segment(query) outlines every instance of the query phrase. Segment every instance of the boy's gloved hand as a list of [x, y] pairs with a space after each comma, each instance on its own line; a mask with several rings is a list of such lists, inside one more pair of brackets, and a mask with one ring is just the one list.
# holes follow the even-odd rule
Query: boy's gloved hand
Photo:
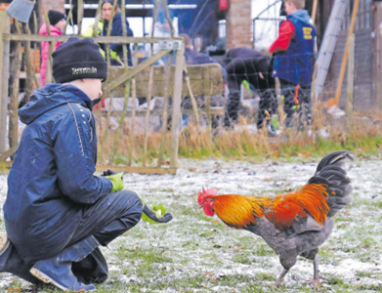
[[124, 184], [123, 179], [124, 172], [120, 172], [112, 175], [106, 176], [104, 176], [110, 180], [111, 180], [112, 184], [112, 188], [111, 192], [114, 192], [122, 190], [124, 188]]
[[101, 175], [102, 176], [106, 176], [104, 177], [108, 176], [113, 175], [118, 173], [110, 169], [108, 169], [108, 170], [103, 172]]

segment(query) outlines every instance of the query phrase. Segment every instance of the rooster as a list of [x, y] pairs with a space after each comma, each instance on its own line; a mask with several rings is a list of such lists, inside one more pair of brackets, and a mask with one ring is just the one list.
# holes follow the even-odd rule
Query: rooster
[[307, 184], [297, 191], [273, 197], [250, 197], [232, 194], [228, 195], [217, 195], [218, 191], [214, 189], [202, 189], [198, 197], [198, 203], [203, 209], [205, 214], [212, 217], [215, 213], [228, 227], [247, 230], [263, 238], [279, 257], [283, 270], [276, 283], [279, 287], [288, 272], [295, 264], [298, 256], [313, 260], [313, 279], [311, 283], [318, 284], [320, 279], [319, 270], [319, 264], [317, 255], [320, 247], [328, 238], [333, 230], [334, 224], [333, 216], [351, 202], [350, 194], [352, 190], [350, 181], [342, 167], [346, 158], [353, 160], [352, 153], [345, 151], [336, 151], [325, 156], [318, 165], [314, 175]]

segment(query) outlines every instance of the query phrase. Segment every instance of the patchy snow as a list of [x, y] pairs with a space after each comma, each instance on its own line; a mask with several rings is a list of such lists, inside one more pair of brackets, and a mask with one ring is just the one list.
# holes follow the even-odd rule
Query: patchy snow
[[[318, 162], [309, 160], [294, 163], [280, 162], [252, 163], [248, 161], [196, 160], [182, 159], [176, 175], [151, 175], [129, 174], [124, 176], [125, 188], [138, 192], [148, 205], [163, 203], [175, 218], [169, 225], [153, 225], [142, 222], [130, 231], [103, 249], [110, 266], [110, 277], [102, 289], [119, 285], [115, 292], [248, 292], [256, 286], [263, 286], [264, 292], [271, 292], [271, 287], [282, 270], [278, 258], [262, 239], [248, 232], [236, 230], [226, 227], [219, 219], [206, 217], [197, 205], [197, 193], [204, 187], [217, 188], [220, 193], [236, 193], [246, 195], [273, 195], [303, 186], [315, 170]], [[331, 237], [320, 250], [320, 271], [329, 281], [322, 280], [322, 286], [328, 289], [334, 287], [333, 292], [344, 292], [351, 286], [351, 292], [374, 292], [381, 289], [382, 279], [382, 208], [382, 170], [379, 160], [365, 160], [348, 163], [345, 167], [354, 187], [352, 205], [343, 210], [336, 215], [336, 227]], [[310, 261], [300, 258], [286, 277], [285, 292], [295, 292], [304, 287], [307, 280], [312, 278], [313, 265]], [[0, 274], [0, 291], [19, 279], [8, 274]], [[0, 176], [0, 206], [3, 205], [6, 195], [6, 176]], [[0, 209], [0, 230], [4, 228], [2, 209]]]

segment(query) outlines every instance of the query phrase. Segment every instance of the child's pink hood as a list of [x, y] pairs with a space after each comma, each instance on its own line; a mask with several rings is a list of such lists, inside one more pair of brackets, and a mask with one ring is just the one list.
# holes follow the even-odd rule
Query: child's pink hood
[[[51, 35], [62, 35], [62, 33], [60, 29], [55, 26], [51, 25], [50, 26], [50, 31]], [[46, 23], [43, 23], [40, 28], [39, 31], [39, 35], [48, 35], [47, 28], [47, 27]]]

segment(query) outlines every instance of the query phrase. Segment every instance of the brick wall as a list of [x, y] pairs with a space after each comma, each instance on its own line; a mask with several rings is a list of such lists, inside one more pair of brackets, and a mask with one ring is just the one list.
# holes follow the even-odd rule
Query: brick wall
[[64, 4], [65, 4], [65, 0], [37, 0], [38, 10], [40, 24], [42, 24], [44, 22], [44, 18], [43, 14], [44, 10], [47, 12], [52, 9], [55, 10], [65, 13]]
[[246, 47], [253, 48], [252, 35], [251, 2], [251, 0], [230, 0], [230, 4], [226, 19], [226, 49], [229, 49], [239, 47]]

